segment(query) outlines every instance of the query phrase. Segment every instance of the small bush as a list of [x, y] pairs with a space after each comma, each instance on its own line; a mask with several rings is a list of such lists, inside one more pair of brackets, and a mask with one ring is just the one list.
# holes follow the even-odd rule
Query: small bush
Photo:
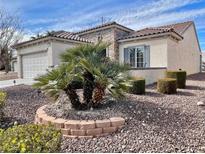
[[28, 125], [23, 125], [15, 126], [4, 131], [1, 136], [0, 139], [0, 152], [15, 153], [24, 152], [31, 153], [39, 153], [41, 152], [45, 153], [50, 152], [48, 153], [55, 152], [59, 152], [61, 137], [61, 133], [50, 126], [47, 126], [30, 124]]
[[0, 129], [0, 139], [2, 137], [4, 130], [2, 129]]
[[182, 89], [186, 87], [186, 71], [166, 71], [166, 77], [169, 78], [173, 78], [177, 80], [177, 88], [182, 88]]
[[6, 96], [7, 96], [5, 92], [0, 91], [0, 122], [2, 119], [4, 114], [3, 113], [3, 108], [5, 105]]
[[177, 90], [176, 79], [169, 78], [166, 78], [158, 80], [157, 87], [158, 92], [166, 94], [173, 94], [177, 93]]
[[143, 78], [134, 78], [132, 82], [132, 86], [130, 87], [129, 92], [133, 94], [144, 94], [145, 92], [145, 79]]

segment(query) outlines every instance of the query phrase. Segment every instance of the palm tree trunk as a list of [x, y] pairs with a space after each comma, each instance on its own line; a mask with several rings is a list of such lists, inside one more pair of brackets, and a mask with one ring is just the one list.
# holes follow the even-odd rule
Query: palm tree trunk
[[87, 109], [90, 109], [93, 105], [92, 97], [94, 89], [94, 78], [92, 74], [90, 72], [86, 71], [83, 75], [84, 79], [83, 91], [84, 103], [86, 105]]
[[69, 98], [71, 102], [73, 108], [78, 110], [81, 109], [81, 103], [79, 99], [79, 97], [75, 89], [72, 88], [72, 85], [69, 84], [65, 90], [65, 91]]
[[100, 84], [96, 84], [96, 86], [94, 90], [94, 96], [93, 97], [94, 105], [96, 108], [103, 99], [104, 94], [105, 96], [105, 87], [101, 86]]

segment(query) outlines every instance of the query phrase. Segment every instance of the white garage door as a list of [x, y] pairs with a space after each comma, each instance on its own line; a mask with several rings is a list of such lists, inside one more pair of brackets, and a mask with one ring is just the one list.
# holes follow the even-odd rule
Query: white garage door
[[22, 56], [22, 60], [23, 78], [33, 79], [34, 78], [45, 73], [46, 73], [46, 69], [48, 68], [48, 61], [47, 52], [41, 52], [43, 53], [38, 53], [26, 55]]

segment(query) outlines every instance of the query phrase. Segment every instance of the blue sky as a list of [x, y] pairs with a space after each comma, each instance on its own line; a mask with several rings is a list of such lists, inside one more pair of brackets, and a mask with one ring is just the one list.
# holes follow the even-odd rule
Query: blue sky
[[76, 31], [97, 25], [101, 23], [101, 18], [103, 15], [105, 22], [111, 21], [115, 21], [128, 27], [132, 28], [136, 30], [142, 28], [151, 26], [155, 26], [179, 22], [184, 21], [191, 20], [195, 21], [196, 26], [199, 39], [202, 50], [205, 51], [205, 0], [97, 0], [29, 0], [0, 0], [0, 9], [2, 8], [11, 12], [17, 14], [21, 17], [27, 38], [37, 33], [41, 33], [48, 30], [59, 30]]

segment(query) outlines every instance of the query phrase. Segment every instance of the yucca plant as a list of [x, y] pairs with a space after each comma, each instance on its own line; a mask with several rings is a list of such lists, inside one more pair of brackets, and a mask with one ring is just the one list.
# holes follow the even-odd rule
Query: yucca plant
[[[47, 94], [57, 99], [59, 96], [61, 90], [65, 91], [69, 98], [71, 102], [73, 108], [78, 109], [89, 109], [92, 107], [96, 107], [102, 100], [104, 96], [106, 91], [116, 98], [122, 98], [123, 94], [127, 89], [130, 84], [130, 80], [127, 71], [128, 66], [121, 65], [118, 63], [102, 57], [100, 53], [106, 48], [107, 48], [108, 44], [104, 43], [100, 43], [94, 44], [81, 45], [70, 49], [61, 55], [62, 64], [59, 67], [36, 79], [37, 83], [33, 86], [39, 87]], [[75, 79], [83, 81], [83, 102], [81, 102], [77, 93], [75, 87], [72, 86], [72, 81], [77, 81]]]

